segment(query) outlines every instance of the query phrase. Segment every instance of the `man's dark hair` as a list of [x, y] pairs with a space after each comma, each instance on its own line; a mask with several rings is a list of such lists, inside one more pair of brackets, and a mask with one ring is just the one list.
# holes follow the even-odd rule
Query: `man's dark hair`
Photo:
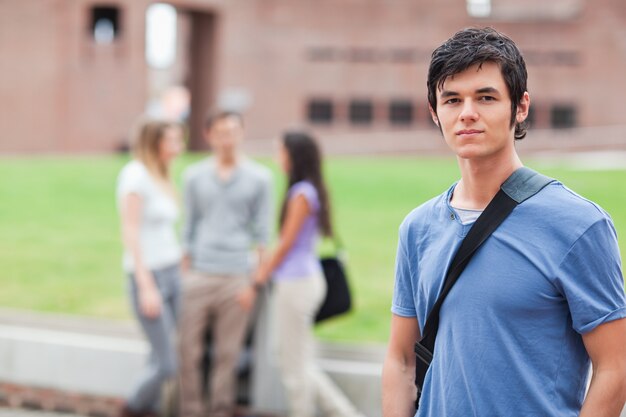
[[470, 28], [459, 31], [439, 47], [432, 53], [427, 82], [429, 103], [436, 114], [437, 108], [436, 94], [437, 89], [441, 89], [447, 78], [459, 73], [476, 64], [481, 65], [486, 62], [492, 62], [498, 64], [507, 87], [511, 101], [511, 127], [515, 124], [515, 131], [514, 136], [516, 140], [522, 139], [526, 136], [527, 122], [516, 123], [516, 114], [518, 105], [527, 89], [527, 72], [525, 62], [520, 51], [514, 42], [508, 37], [492, 28]]
[[226, 110], [211, 110], [206, 114], [204, 122], [204, 129], [210, 129], [217, 121], [231, 117], [237, 118], [243, 127], [243, 116], [239, 113], [234, 111]]

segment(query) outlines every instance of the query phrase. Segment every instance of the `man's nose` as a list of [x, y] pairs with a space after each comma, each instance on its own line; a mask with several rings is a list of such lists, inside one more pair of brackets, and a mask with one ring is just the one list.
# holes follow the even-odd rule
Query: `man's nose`
[[464, 100], [460, 116], [460, 120], [464, 122], [474, 122], [479, 119], [479, 115], [476, 108], [476, 104], [473, 100], [467, 99], [469, 100]]

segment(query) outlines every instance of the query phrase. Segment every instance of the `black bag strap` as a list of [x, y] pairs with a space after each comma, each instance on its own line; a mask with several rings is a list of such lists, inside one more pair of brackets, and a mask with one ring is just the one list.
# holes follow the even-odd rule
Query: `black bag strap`
[[501, 224], [517, 205], [538, 193], [542, 189], [554, 180], [526, 167], [522, 167], [516, 170], [502, 185], [498, 192], [475, 222], [461, 244], [448, 269], [443, 288], [426, 321], [420, 344], [426, 347], [433, 353], [439, 321], [439, 315], [441, 307], [446, 297], [471, 259], [474, 253], [491, 234]]

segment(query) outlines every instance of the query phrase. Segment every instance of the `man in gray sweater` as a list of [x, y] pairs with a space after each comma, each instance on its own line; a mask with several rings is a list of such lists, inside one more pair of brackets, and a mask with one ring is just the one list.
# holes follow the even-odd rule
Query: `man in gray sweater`
[[[204, 135], [211, 147], [214, 155], [189, 167], [184, 174], [184, 201], [186, 214], [183, 229], [183, 243], [185, 251], [183, 266], [187, 271], [183, 284], [183, 305], [180, 323], [181, 386], [180, 417], [232, 417], [235, 403], [236, 364], [241, 351], [250, 316], [237, 302], [237, 296], [250, 282], [255, 262], [254, 250], [261, 257], [270, 235], [272, 196], [272, 178], [269, 170], [242, 155], [239, 148], [243, 135], [243, 120], [239, 114], [224, 111], [207, 118]], [[205, 407], [202, 392], [202, 377], [200, 371], [204, 337], [207, 327], [212, 331], [213, 348], [212, 365], [209, 376], [209, 406]]]

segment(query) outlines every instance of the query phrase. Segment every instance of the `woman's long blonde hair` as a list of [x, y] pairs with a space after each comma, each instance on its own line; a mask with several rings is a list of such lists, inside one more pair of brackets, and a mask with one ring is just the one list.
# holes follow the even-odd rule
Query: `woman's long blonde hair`
[[170, 178], [169, 166], [162, 161], [159, 156], [159, 152], [161, 143], [164, 138], [166, 130], [170, 128], [175, 128], [182, 129], [181, 125], [175, 122], [156, 120], [147, 120], [140, 123], [136, 129], [133, 144], [133, 153], [135, 158], [144, 164], [150, 173], [158, 179], [166, 182], [170, 182]]

